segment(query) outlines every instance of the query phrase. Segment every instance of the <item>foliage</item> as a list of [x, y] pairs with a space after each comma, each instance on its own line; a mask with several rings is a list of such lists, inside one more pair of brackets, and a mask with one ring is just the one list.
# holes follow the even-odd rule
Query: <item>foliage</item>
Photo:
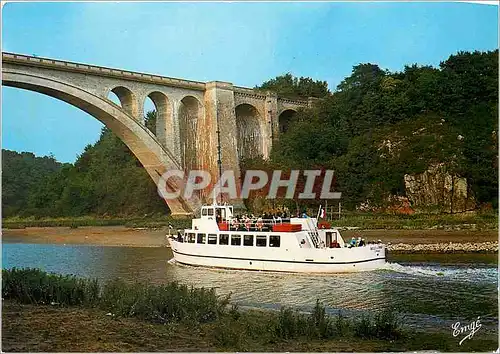
[[330, 316], [326, 315], [325, 308], [317, 300], [316, 304], [311, 314], [302, 314], [289, 308], [281, 308], [278, 317], [275, 321], [273, 331], [276, 337], [283, 339], [295, 339], [304, 336], [310, 339], [314, 338], [319, 339], [328, 339], [345, 336], [352, 331], [354, 336], [362, 338], [396, 339], [402, 335], [401, 329], [397, 317], [393, 312], [387, 311], [377, 313], [371, 316], [364, 313], [359, 320], [351, 320], [344, 317], [339, 313], [335, 319]]
[[[27, 205], [31, 195], [40, 187], [40, 180], [49, 175], [53, 175], [62, 169], [63, 165], [55, 160], [53, 156], [37, 157], [34, 154], [27, 152], [18, 153], [13, 151], [2, 149], [2, 209], [3, 215], [14, 215], [23, 212]], [[42, 184], [42, 188], [46, 187]]]
[[[73, 165], [57, 163], [52, 157], [37, 158], [32, 154], [3, 150], [4, 173], [2, 202], [4, 211], [3, 216], [19, 215], [24, 216], [33, 215], [38, 217], [55, 216], [77, 217], [89, 215], [118, 217], [123, 216], [163, 215], [167, 213], [168, 208], [157, 192], [156, 186], [140, 163], [124, 143], [107, 128], [103, 128], [99, 140], [93, 145], [88, 145]], [[155, 112], [148, 112], [145, 123], [150, 129], [154, 128], [156, 116]]]
[[103, 287], [100, 301], [102, 307], [108, 310], [116, 316], [137, 317], [159, 323], [186, 321], [196, 323], [211, 322], [224, 312], [229, 299], [216, 297], [215, 289], [195, 288], [174, 282], [164, 285], [151, 285], [138, 283], [134, 284], [128, 284], [120, 280], [116, 280], [107, 283]]
[[[438, 69], [430, 66], [407, 65], [402, 72], [391, 72], [380, 68], [375, 64], [367, 63], [354, 66], [351, 75], [343, 80], [332, 94], [326, 96], [311, 108], [301, 111], [293, 119], [286, 132], [282, 133], [272, 149], [270, 165], [276, 164], [285, 169], [302, 169], [317, 166], [335, 170], [337, 178], [336, 189], [342, 193], [343, 206], [353, 210], [360, 203], [368, 201], [373, 205], [382, 205], [388, 202], [388, 195], [405, 196], [404, 175], [423, 172], [433, 165], [444, 164], [446, 172], [467, 178], [468, 183], [479, 206], [489, 204], [496, 208], [498, 204], [498, 50], [485, 52], [459, 52], [441, 63]], [[292, 77], [279, 77], [269, 82], [285, 92], [295, 90]], [[243, 169], [252, 169], [253, 165], [248, 160]]]
[[330, 94], [327, 83], [326, 81], [320, 81], [305, 77], [296, 78], [290, 72], [267, 81], [261, 85], [256, 87], [256, 89], [273, 91], [274, 92], [281, 96], [290, 97], [302, 97], [300, 98], [315, 97], [320, 98], [328, 96]]
[[76, 305], [81, 305], [94, 306], [98, 300], [100, 289], [97, 280], [86, 280], [77, 278], [73, 276], [68, 276], [49, 274], [38, 269], [18, 269], [14, 268], [11, 270], [2, 269], [2, 297], [5, 299], [15, 299], [20, 302], [25, 303], [39, 304]]
[[399, 327], [398, 320], [392, 311], [384, 311], [376, 314], [372, 317], [363, 314], [360, 319], [354, 323], [354, 332], [357, 337], [364, 338], [397, 339], [401, 334]]
[[128, 317], [136, 317], [155, 322], [165, 323], [169, 322], [190, 321], [196, 323], [201, 323], [213, 321], [226, 312], [226, 307], [230, 298], [216, 296], [215, 289], [195, 288], [173, 282], [164, 285], [134, 284], [128, 284], [118, 279], [110, 281], [101, 286], [95, 279], [83, 279], [69, 275], [65, 276], [47, 273], [38, 269], [18, 269], [14, 268], [10, 270], [2, 269], [2, 298], [7, 299], [13, 299], [22, 303], [39, 304], [48, 304], [64, 306], [75, 306], [98, 307], [111, 313], [115, 316]]

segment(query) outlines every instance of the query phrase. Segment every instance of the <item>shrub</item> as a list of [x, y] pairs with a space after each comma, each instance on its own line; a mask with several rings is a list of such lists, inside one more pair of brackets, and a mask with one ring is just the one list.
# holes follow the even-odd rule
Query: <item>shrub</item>
[[[101, 286], [97, 280], [80, 279], [73, 276], [68, 276], [49, 274], [37, 269], [15, 269], [2, 271], [2, 296], [6, 299], [14, 299], [23, 303], [39, 304], [80, 305], [90, 307], [97, 306], [116, 316], [129, 317], [136, 317], [160, 323], [183, 321], [188, 321], [199, 323], [213, 321], [225, 314], [230, 297], [217, 297], [214, 289], [198, 288], [190, 287], [173, 282], [164, 285], [128, 284], [121, 280], [112, 280]], [[233, 316], [236, 316], [237, 309], [233, 309]]]
[[98, 300], [99, 294], [99, 286], [96, 279], [87, 280], [78, 278], [71, 275], [56, 275], [47, 273], [37, 269], [18, 269], [14, 268], [11, 270], [2, 270], [2, 296], [6, 299], [14, 299], [22, 303], [43, 304], [76, 305], [81, 305], [94, 306]]

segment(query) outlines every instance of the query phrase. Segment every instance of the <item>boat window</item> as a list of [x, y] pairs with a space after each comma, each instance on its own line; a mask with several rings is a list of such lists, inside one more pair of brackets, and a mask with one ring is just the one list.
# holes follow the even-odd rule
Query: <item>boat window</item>
[[244, 240], [243, 242], [244, 246], [253, 246], [254, 241], [252, 240], [254, 240], [254, 236], [252, 235], [244, 235]]
[[241, 235], [237, 235], [233, 234], [231, 236], [231, 245], [240, 246], [241, 246]]
[[195, 234], [193, 233], [188, 233], [188, 243], [195, 243]]
[[215, 234], [208, 234], [208, 244], [217, 244], [217, 235]]
[[229, 235], [227, 234], [220, 234], [219, 237], [219, 245], [228, 245], [229, 243]]
[[201, 244], [205, 244], [206, 240], [206, 234], [202, 233], [198, 233], [200, 234], [197, 234], [197, 243]]
[[269, 246], [272, 247], [280, 247], [280, 236], [278, 235], [271, 235], [269, 238]]
[[207, 214], [207, 209], [206, 208], [202, 208], [202, 216], [206, 216]]
[[214, 214], [214, 209], [212, 208], [208, 208], [208, 216], [213, 216]]
[[266, 247], [267, 245], [267, 236], [258, 236], [260, 235], [256, 236], [256, 246], [261, 247]]

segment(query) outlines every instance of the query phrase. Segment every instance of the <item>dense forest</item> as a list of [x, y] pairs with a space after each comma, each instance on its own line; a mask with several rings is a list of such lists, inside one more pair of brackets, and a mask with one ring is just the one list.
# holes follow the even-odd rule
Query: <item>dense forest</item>
[[[365, 202], [381, 206], [388, 203], [393, 196], [406, 196], [405, 175], [422, 173], [434, 166], [439, 166], [446, 173], [466, 179], [475, 207], [488, 206], [498, 208], [498, 50], [486, 52], [459, 52], [440, 63], [439, 67], [408, 65], [400, 72], [390, 72], [368, 62], [354, 66], [352, 74], [341, 82], [334, 92], [330, 92], [326, 82], [285, 74], [262, 84], [257, 89], [272, 90], [286, 97], [320, 97], [314, 107], [300, 111], [292, 119], [287, 130], [274, 143], [270, 159], [257, 158], [243, 162], [242, 171], [250, 168], [283, 169], [326, 168], [336, 170], [336, 189], [342, 192], [343, 206], [353, 209]], [[20, 215], [53, 216], [105, 215], [114, 216], [156, 214], [164, 214], [168, 209], [158, 195], [155, 186], [139, 163], [124, 144], [105, 127], [97, 143], [87, 146], [74, 164], [60, 164], [51, 157], [36, 157], [32, 154], [2, 150], [3, 170], [2, 203], [4, 216]], [[154, 126], [154, 113], [149, 113], [147, 123]]]
[[[126, 145], [107, 128], [103, 128], [99, 139], [95, 144], [87, 146], [74, 164], [61, 164], [55, 161], [53, 157], [36, 157], [30, 153], [20, 153], [2, 149], [3, 172], [2, 197], [3, 217], [16, 215], [23, 216], [81, 216], [92, 215], [108, 217], [141, 216], [156, 214], [165, 215], [168, 211], [167, 206], [159, 196], [154, 183], [140, 163], [130, 151]], [[154, 114], [149, 113], [146, 122], [147, 126], [154, 125]]]

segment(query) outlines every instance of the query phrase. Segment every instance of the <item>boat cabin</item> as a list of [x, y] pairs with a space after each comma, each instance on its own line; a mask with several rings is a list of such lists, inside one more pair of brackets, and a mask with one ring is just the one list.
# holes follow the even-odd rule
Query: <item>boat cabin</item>
[[318, 228], [318, 222], [316, 218], [290, 218], [284, 219], [280, 217], [271, 219], [255, 218], [238, 218], [234, 216], [233, 206], [212, 204], [201, 207], [201, 216], [192, 220], [192, 225], [191, 229], [186, 230], [182, 242], [204, 244], [231, 245], [235, 246], [278, 247], [283, 243], [281, 237], [289, 234], [293, 236], [300, 248], [338, 248], [346, 246], [337, 229]]
[[216, 220], [218, 223], [224, 221], [232, 219], [233, 215], [233, 206], [225, 205], [211, 205], [207, 206], [203, 206], [201, 210], [201, 219], [212, 220]]

